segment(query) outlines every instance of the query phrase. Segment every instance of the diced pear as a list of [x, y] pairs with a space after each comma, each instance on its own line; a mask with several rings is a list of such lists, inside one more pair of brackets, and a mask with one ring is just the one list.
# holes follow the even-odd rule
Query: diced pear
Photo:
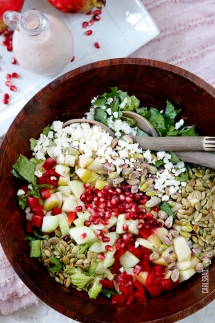
[[137, 226], [139, 224], [139, 220], [137, 219], [138, 220], [133, 220], [131, 219], [129, 224], [128, 225], [128, 232], [132, 234], [138, 235], [139, 234], [139, 230]]
[[100, 190], [101, 190], [107, 185], [109, 185], [108, 181], [99, 179], [97, 179], [95, 183], [95, 188], [96, 188]]
[[133, 272], [133, 268], [129, 267], [128, 268], [124, 268], [124, 270], [127, 274], [131, 274], [132, 276]]
[[107, 274], [107, 279], [112, 280], [114, 279], [114, 275], [111, 273], [110, 269], [107, 268], [105, 271], [106, 276]]
[[189, 261], [184, 260], [182, 261], [179, 262], [179, 261], [176, 263], [177, 267], [179, 270], [179, 271], [188, 269], [190, 266], [191, 262]]
[[171, 278], [172, 270], [168, 270], [165, 275], [164, 278], [169, 279]]
[[99, 276], [103, 275], [106, 270], [106, 269], [103, 264], [103, 261], [99, 262], [98, 263], [98, 264], [96, 268], [95, 273]]
[[44, 216], [41, 230], [43, 232], [52, 232], [52, 231], [56, 230], [59, 224], [59, 215], [55, 215], [57, 216]]
[[94, 231], [97, 230], [104, 230], [105, 226], [105, 225], [101, 223], [97, 224], [95, 224], [91, 223], [89, 227]]
[[66, 186], [58, 186], [58, 188], [57, 188], [59, 192], [61, 192], [64, 196], [68, 197], [71, 193], [71, 190], [69, 186], [68, 185]]
[[174, 237], [173, 242], [175, 250], [178, 260], [179, 261], [181, 261], [187, 258], [191, 253], [191, 251], [186, 240], [183, 236], [179, 236], [175, 238]]
[[61, 208], [63, 200], [62, 193], [63, 192], [57, 191], [56, 190], [55, 194], [57, 197], [59, 201], [58, 208]]
[[68, 175], [70, 171], [70, 168], [68, 166], [60, 164], [57, 164], [55, 168], [55, 170], [59, 175], [64, 176]]
[[168, 230], [164, 227], [158, 227], [160, 228], [156, 228], [157, 235], [159, 239], [163, 242], [164, 242], [164, 236], [168, 234]]
[[88, 180], [90, 177], [92, 173], [90, 170], [81, 168], [78, 168], [75, 172], [81, 180], [81, 181], [85, 183], [89, 181]]
[[46, 171], [42, 166], [44, 162], [42, 162], [35, 165], [35, 170], [40, 172], [43, 173]]
[[86, 155], [87, 154], [82, 154], [81, 156], [80, 154], [78, 160], [80, 168], [85, 168], [89, 165], [94, 161], [94, 158], [91, 157]]
[[79, 218], [84, 221], [85, 221], [85, 216], [84, 212], [78, 212], [76, 213], [78, 217]]
[[108, 242], [102, 242], [101, 250], [102, 252], [107, 250], [104, 248], [108, 245], [112, 245], [111, 246], [115, 244], [117, 237], [118, 239], [118, 234], [115, 232], [108, 232], [110, 233], [106, 233], [105, 236], [106, 237], [110, 238], [110, 241]]
[[63, 237], [64, 237], [69, 234], [69, 227], [67, 219], [67, 215], [66, 217], [62, 214], [60, 214], [59, 217], [59, 227]]
[[121, 266], [125, 268], [134, 267], [140, 260], [133, 254], [129, 251], [126, 251], [120, 258], [120, 262]]
[[76, 198], [80, 198], [80, 196], [85, 192], [84, 183], [79, 180], [72, 180], [68, 182], [68, 186], [69, 186], [72, 192], [76, 197]]
[[70, 177], [68, 173], [67, 175], [63, 176], [60, 176], [58, 182], [58, 186], [67, 186], [68, 185], [68, 181], [70, 181]]
[[100, 253], [101, 252], [102, 242], [103, 241], [96, 241], [90, 246], [89, 250], [96, 253]]
[[52, 193], [51, 196], [44, 201], [44, 209], [47, 211], [51, 210], [56, 207], [58, 207], [59, 203], [59, 201], [55, 193]]
[[136, 279], [145, 286], [146, 286], [146, 280], [148, 276], [148, 272], [144, 271], [141, 271], [137, 276], [136, 274]]
[[199, 262], [200, 262], [199, 258], [193, 255], [191, 255], [190, 264], [189, 269], [195, 269]]
[[84, 220], [79, 218], [76, 218], [73, 222], [74, 225], [77, 226], [83, 226], [84, 224]]
[[174, 247], [172, 246], [170, 246], [162, 252], [162, 257], [165, 259], [170, 256], [170, 254], [176, 253], [175, 252]]
[[77, 157], [73, 155], [69, 154], [68, 153], [65, 157], [65, 164], [71, 167], [74, 167], [76, 162], [76, 159]]
[[153, 263], [157, 265], [166, 266], [164, 267], [168, 266], [168, 264], [162, 256], [160, 257], [159, 258], [152, 261], [152, 263]]
[[91, 243], [96, 241], [97, 239], [97, 238], [94, 232], [91, 228], [84, 226], [80, 226], [78, 227], [74, 227], [69, 230], [69, 233], [72, 239], [74, 239], [77, 244]]
[[74, 212], [77, 206], [77, 201], [74, 199], [72, 199], [68, 196], [64, 201], [62, 207], [62, 211], [67, 212]]
[[96, 172], [92, 171], [91, 170], [91, 174], [87, 181], [88, 183], [92, 183], [96, 181], [99, 177], [99, 176]]
[[117, 221], [118, 220], [116, 216], [111, 216], [110, 220], [109, 218], [109, 223], [106, 225], [105, 226], [106, 228], [110, 228], [115, 225], [116, 225]]
[[193, 269], [185, 269], [187, 270], [179, 271], [179, 283], [180, 283], [188, 279], [196, 273], [197, 272]]
[[153, 245], [149, 240], [142, 238], [138, 237], [140, 238], [137, 238], [136, 240], [140, 245], [144, 247], [152, 250], [153, 248], [154, 250], [154, 246]]
[[56, 161], [56, 157], [53, 152], [53, 148], [52, 150], [53, 147], [49, 147], [47, 150], [47, 153], [49, 156], [50, 157], [54, 160]]
[[104, 268], [107, 268], [113, 265], [115, 261], [115, 259], [113, 256], [108, 258], [105, 257], [104, 261], [103, 259], [103, 264]]
[[161, 241], [157, 235], [158, 234], [154, 234], [154, 233], [150, 235], [147, 239], [148, 240], [152, 243], [155, 248], [159, 248], [161, 244]]
[[126, 233], [125, 232], [123, 229], [123, 225], [125, 224], [129, 225], [130, 221], [131, 220], [126, 220], [125, 215], [127, 214], [122, 213], [121, 215], [120, 213], [117, 220], [116, 231], [118, 234]]
[[95, 172], [99, 172], [100, 170], [104, 170], [103, 164], [102, 164], [98, 158], [95, 158], [97, 159], [93, 159], [95, 160], [91, 162], [87, 167], [87, 169], [88, 169]]

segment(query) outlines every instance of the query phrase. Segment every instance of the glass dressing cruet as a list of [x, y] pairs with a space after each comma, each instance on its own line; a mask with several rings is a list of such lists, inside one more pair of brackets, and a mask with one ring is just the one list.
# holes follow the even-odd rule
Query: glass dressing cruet
[[13, 36], [13, 50], [16, 58], [20, 65], [32, 73], [44, 75], [51, 75], [59, 73], [71, 60], [74, 54], [74, 40], [71, 32], [65, 23], [52, 15], [42, 13], [36, 10], [29, 10], [22, 14], [12, 11], [6, 11], [3, 16], [4, 21], [11, 29], [15, 30]]

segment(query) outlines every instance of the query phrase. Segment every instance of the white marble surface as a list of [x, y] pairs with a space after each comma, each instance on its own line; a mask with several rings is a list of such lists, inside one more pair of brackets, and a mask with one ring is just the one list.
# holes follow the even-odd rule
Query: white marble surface
[[[57, 312], [51, 308], [41, 301], [39, 303], [28, 307], [26, 309], [20, 310], [11, 314], [7, 316], [0, 315], [0, 323], [58, 323], [72, 323], [77, 321], [71, 319]], [[177, 322], [178, 323], [215, 323], [215, 300], [209, 304], [204, 308], [184, 319]]]

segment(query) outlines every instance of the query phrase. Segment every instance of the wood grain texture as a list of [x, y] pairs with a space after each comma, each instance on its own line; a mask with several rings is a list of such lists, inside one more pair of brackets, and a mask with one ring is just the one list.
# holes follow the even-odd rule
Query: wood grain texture
[[157, 298], [151, 299], [148, 304], [127, 306], [117, 306], [111, 305], [109, 300], [101, 296], [96, 300], [90, 300], [85, 293], [67, 289], [53, 282], [47, 271], [39, 261], [28, 257], [28, 245], [25, 239], [25, 213], [18, 209], [16, 192], [18, 188], [18, 184], [11, 174], [12, 167], [20, 153], [30, 157], [29, 144], [29, 139], [33, 137], [37, 138], [45, 126], [55, 120], [67, 121], [72, 118], [81, 118], [89, 108], [91, 99], [97, 95], [109, 90], [110, 86], [116, 86], [120, 89], [136, 96], [140, 99], [142, 106], [164, 109], [167, 98], [177, 108], [182, 108], [182, 116], [189, 125], [195, 124], [197, 132], [201, 135], [208, 135], [215, 136], [214, 122], [215, 118], [215, 89], [205, 82], [186, 71], [170, 65], [156, 61], [140, 59], [127, 58], [102, 61], [81, 67], [62, 76], [52, 82], [44, 88], [28, 102], [15, 119], [4, 138], [0, 151], [0, 241], [11, 264], [24, 283], [43, 301], [56, 310], [69, 317], [81, 322], [88, 323], [104, 322], [131, 323], [146, 322], [167, 323], [174, 322], [187, 316], [202, 308], [215, 298], [215, 263], [211, 265], [209, 271], [210, 282], [208, 294], [202, 293], [202, 286], [201, 275], [196, 275], [179, 286], [176, 290], [168, 292]]

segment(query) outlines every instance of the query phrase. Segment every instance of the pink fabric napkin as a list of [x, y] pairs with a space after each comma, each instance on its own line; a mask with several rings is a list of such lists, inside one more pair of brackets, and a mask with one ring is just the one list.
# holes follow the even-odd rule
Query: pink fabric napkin
[[160, 30], [160, 34], [150, 42], [130, 55], [132, 57], [148, 58], [163, 61], [183, 68], [197, 75], [215, 87], [215, 0], [141, 0], [143, 4], [148, 11]]
[[7, 259], [0, 244], [0, 313], [6, 315], [11, 313], [21, 308], [25, 308], [25, 307], [33, 304], [38, 302], [38, 298], [34, 295], [20, 279], [11, 266]]
[[[215, 0], [142, 0], [143, 4], [149, 12], [160, 30], [160, 35], [144, 46], [132, 54], [131, 57], [149, 58], [166, 62], [186, 69], [197, 75], [215, 87]], [[7, 260], [0, 244], [0, 313], [6, 315], [17, 310], [38, 302], [37, 298], [23, 283], [16, 274]]]

